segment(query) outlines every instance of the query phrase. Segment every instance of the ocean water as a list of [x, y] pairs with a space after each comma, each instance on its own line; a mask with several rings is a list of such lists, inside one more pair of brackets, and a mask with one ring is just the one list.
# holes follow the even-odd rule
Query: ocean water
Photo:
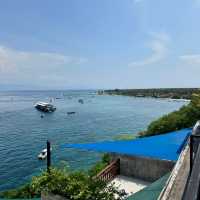
[[[72, 169], [86, 169], [95, 163], [101, 156], [99, 153], [69, 149], [64, 149], [60, 147], [64, 143], [79, 143], [109, 140], [114, 140], [118, 134], [133, 134], [145, 129], [151, 121], [169, 112], [176, 110], [186, 103], [181, 101], [172, 101], [165, 99], [139, 98], [120, 96], [96, 95], [96, 91], [25, 91], [23, 92], [0, 92], [0, 191], [17, 187], [23, 184], [33, 176], [39, 173], [46, 165], [46, 161], [41, 161], [36, 158], [39, 152], [46, 147], [46, 139], [50, 140], [53, 148], [52, 153], [52, 165], [57, 166], [64, 162]], [[53, 105], [54, 103], [58, 109], [53, 113], [46, 114], [41, 119], [41, 113], [34, 108], [34, 104], [38, 101], [48, 101], [54, 97]], [[84, 104], [77, 103], [80, 98], [84, 100]], [[71, 111], [77, 112], [73, 115], [66, 115]]]

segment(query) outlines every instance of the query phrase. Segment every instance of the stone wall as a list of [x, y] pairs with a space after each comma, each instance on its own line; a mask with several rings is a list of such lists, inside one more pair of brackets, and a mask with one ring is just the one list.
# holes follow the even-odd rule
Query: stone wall
[[163, 160], [159, 160], [146, 157], [130, 156], [118, 154], [111, 154], [112, 160], [118, 159], [119, 157], [120, 161], [120, 174], [126, 176], [128, 176], [141, 179], [146, 181], [150, 181], [152, 182], [158, 179], [167, 173], [171, 171], [175, 163], [171, 161]]

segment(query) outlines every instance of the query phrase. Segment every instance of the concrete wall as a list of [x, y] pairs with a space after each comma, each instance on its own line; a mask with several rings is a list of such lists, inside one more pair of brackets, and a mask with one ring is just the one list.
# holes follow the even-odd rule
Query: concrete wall
[[117, 154], [111, 154], [112, 159], [114, 160], [118, 158], [120, 159], [120, 174], [126, 176], [128, 176], [141, 179], [147, 181], [154, 181], [158, 179], [170, 171], [171, 171], [175, 163], [171, 161], [163, 160], [159, 160], [146, 157], [129, 156], [125, 155]]
[[41, 200], [69, 200], [59, 195], [55, 195], [51, 193], [46, 193], [42, 192], [41, 196]]

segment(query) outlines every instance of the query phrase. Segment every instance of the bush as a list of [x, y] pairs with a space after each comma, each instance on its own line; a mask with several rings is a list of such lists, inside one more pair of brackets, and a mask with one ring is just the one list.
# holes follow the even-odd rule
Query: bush
[[43, 191], [46, 192], [50, 192], [54, 194], [58, 194], [63, 196], [69, 199], [87, 199], [87, 197], [89, 197], [92, 192], [91, 193], [89, 189], [90, 187], [90, 181], [88, 181], [88, 177], [84, 174], [80, 172], [75, 172], [68, 174], [62, 172], [62, 171], [54, 169], [51, 169], [51, 173], [49, 174], [45, 172], [39, 177], [35, 177], [32, 182], [32, 187], [33, 187], [39, 192]]
[[72, 173], [61, 170], [55, 169], [51, 169], [51, 173], [43, 172], [42, 176], [34, 177], [31, 184], [32, 191], [33, 190], [37, 192], [35, 193], [39, 193], [42, 191], [46, 192], [50, 192], [54, 194], [58, 194], [63, 196], [71, 200], [114, 200], [114, 196], [117, 194], [119, 195], [119, 199], [123, 199], [123, 196], [115, 187], [111, 186], [107, 187], [105, 183], [97, 179], [94, 179], [86, 174], [87, 173], [79, 172], [72, 172]]
[[114, 185], [107, 186], [107, 184], [98, 179], [94, 179], [92, 175], [96, 175], [100, 171], [110, 162], [110, 158], [108, 154], [106, 154], [102, 157], [102, 161], [89, 173], [81, 172], [82, 171], [71, 172], [66, 168], [61, 169], [51, 168], [50, 173], [44, 171], [41, 175], [33, 177], [31, 182], [22, 187], [15, 190], [10, 190], [2, 193], [0, 197], [9, 198], [27, 198], [40, 197], [41, 192], [47, 192], [60, 195], [65, 197], [70, 200], [115, 200], [117, 195], [119, 200], [124, 199], [125, 195], [123, 191], [119, 191]]
[[147, 131], [143, 132], [140, 136], [145, 137], [143, 136], [148, 136], [160, 134], [165, 133], [172, 131], [179, 130], [183, 128], [187, 128], [193, 126], [196, 122], [196, 121], [200, 119], [200, 94], [193, 94], [192, 97], [191, 102], [187, 105], [182, 107], [177, 111], [172, 112], [172, 113], [165, 115], [157, 120], [154, 121], [148, 126]]

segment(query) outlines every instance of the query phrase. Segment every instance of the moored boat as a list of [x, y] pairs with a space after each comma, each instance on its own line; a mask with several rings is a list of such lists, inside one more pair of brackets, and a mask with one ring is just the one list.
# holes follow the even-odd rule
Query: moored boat
[[[38, 159], [42, 160], [46, 159], [47, 155], [47, 149], [44, 149], [39, 153], [38, 158]], [[52, 151], [52, 149], [49, 150]]]
[[39, 102], [35, 104], [35, 108], [41, 111], [46, 112], [54, 112], [56, 109], [57, 108], [53, 105], [49, 103], [43, 102]]
[[75, 114], [77, 112], [72, 111], [74, 112], [67, 112], [68, 115]]
[[39, 153], [38, 158], [38, 159], [42, 160], [46, 158], [47, 156], [47, 149], [44, 149]]

